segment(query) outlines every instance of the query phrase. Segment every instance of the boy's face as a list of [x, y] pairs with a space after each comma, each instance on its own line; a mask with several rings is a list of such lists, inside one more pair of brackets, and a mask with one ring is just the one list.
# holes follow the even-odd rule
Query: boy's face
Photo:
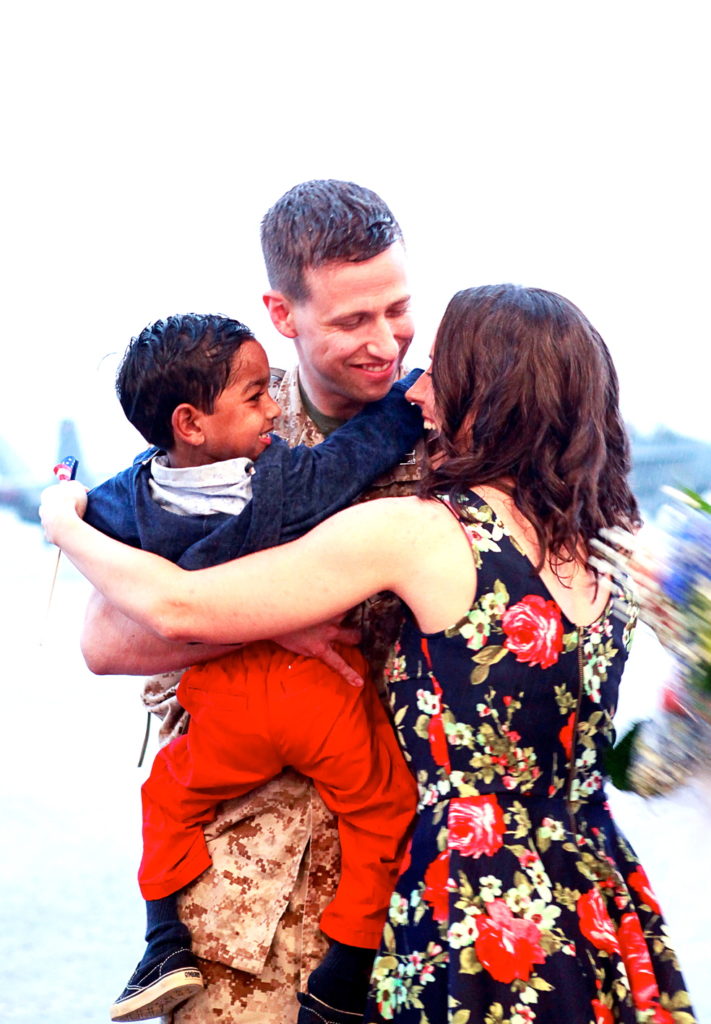
[[256, 459], [271, 442], [268, 432], [272, 429], [274, 421], [280, 414], [280, 407], [269, 395], [270, 369], [265, 351], [258, 342], [250, 340], [243, 343], [235, 355], [229, 382], [216, 399], [212, 413], [202, 413], [201, 424], [205, 439], [200, 451], [206, 464], [239, 457]]

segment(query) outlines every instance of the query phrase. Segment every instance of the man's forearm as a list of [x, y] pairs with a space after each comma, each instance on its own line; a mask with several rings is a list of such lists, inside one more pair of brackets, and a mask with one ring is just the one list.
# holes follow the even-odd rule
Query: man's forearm
[[236, 646], [174, 643], [163, 639], [123, 615], [100, 594], [94, 590], [88, 604], [81, 639], [81, 650], [88, 668], [95, 674], [150, 675], [180, 669], [192, 664], [202, 663], [234, 650]]

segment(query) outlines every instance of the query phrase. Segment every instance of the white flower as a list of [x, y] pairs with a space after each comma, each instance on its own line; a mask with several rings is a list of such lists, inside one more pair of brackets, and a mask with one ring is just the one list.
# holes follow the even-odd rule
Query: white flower
[[596, 751], [591, 748], [586, 748], [579, 759], [575, 763], [580, 767], [585, 768], [592, 767], [596, 761]]
[[478, 930], [476, 918], [467, 914], [462, 921], [453, 923], [448, 930], [448, 940], [451, 947], [457, 949], [472, 945], [478, 936]]
[[545, 829], [544, 835], [548, 835], [553, 840], [559, 841], [565, 839], [565, 830], [562, 822], [552, 818], [547, 817], [543, 819], [540, 832]]
[[531, 1003], [533, 1004], [538, 1002], [538, 993], [533, 987], [527, 986], [526, 988], [519, 992], [519, 998], [525, 1003]]
[[524, 913], [524, 917], [536, 923], [541, 930], [550, 930], [555, 926], [556, 920], [561, 911], [559, 907], [542, 899], [534, 899]]
[[441, 700], [439, 695], [420, 688], [417, 692], [417, 706], [420, 711], [430, 716], [439, 714], [441, 710]]
[[397, 893], [393, 893], [390, 900], [389, 919], [392, 924], [399, 925], [406, 925], [408, 922], [408, 900]]
[[471, 748], [474, 741], [472, 728], [466, 723], [444, 721], [445, 734], [448, 741], [454, 746], [462, 745]]
[[522, 884], [515, 888], [509, 889], [504, 897], [506, 903], [510, 909], [514, 914], [526, 910], [531, 903], [530, 886]]
[[490, 902], [501, 895], [502, 889], [501, 881], [493, 875], [480, 877], [479, 881], [480, 887], [480, 896], [486, 902]]

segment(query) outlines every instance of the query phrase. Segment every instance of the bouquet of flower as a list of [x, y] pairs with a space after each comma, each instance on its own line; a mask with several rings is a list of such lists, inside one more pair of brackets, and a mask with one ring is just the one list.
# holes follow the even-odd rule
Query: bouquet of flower
[[616, 529], [604, 531], [603, 540], [592, 542], [599, 555], [591, 560], [596, 567], [611, 574], [631, 592], [640, 605], [640, 617], [650, 625], [674, 658], [675, 676], [665, 690], [661, 706], [652, 720], [635, 724], [615, 748], [608, 767], [613, 781], [619, 788], [630, 788], [645, 795], [660, 795], [685, 782], [694, 773], [711, 765], [711, 505], [692, 492], [664, 489], [673, 502], [664, 508], [658, 526], [643, 529], [636, 537]]

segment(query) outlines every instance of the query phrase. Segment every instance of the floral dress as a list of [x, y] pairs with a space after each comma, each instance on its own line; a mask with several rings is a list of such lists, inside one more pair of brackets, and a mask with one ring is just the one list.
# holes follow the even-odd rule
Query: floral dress
[[424, 635], [409, 618], [389, 662], [388, 675], [395, 725], [421, 794], [419, 819], [391, 905], [372, 979], [366, 1024], [390, 1020], [400, 1024], [573, 1024], [695, 1024], [689, 998], [647, 877], [610, 816], [603, 788], [603, 756], [614, 737], [612, 721], [620, 678], [634, 627], [635, 607], [612, 601], [593, 624], [579, 628], [565, 617], [530, 563], [483, 500], [466, 491], [450, 507], [469, 537], [478, 573], [477, 594], [468, 615], [448, 630]]

